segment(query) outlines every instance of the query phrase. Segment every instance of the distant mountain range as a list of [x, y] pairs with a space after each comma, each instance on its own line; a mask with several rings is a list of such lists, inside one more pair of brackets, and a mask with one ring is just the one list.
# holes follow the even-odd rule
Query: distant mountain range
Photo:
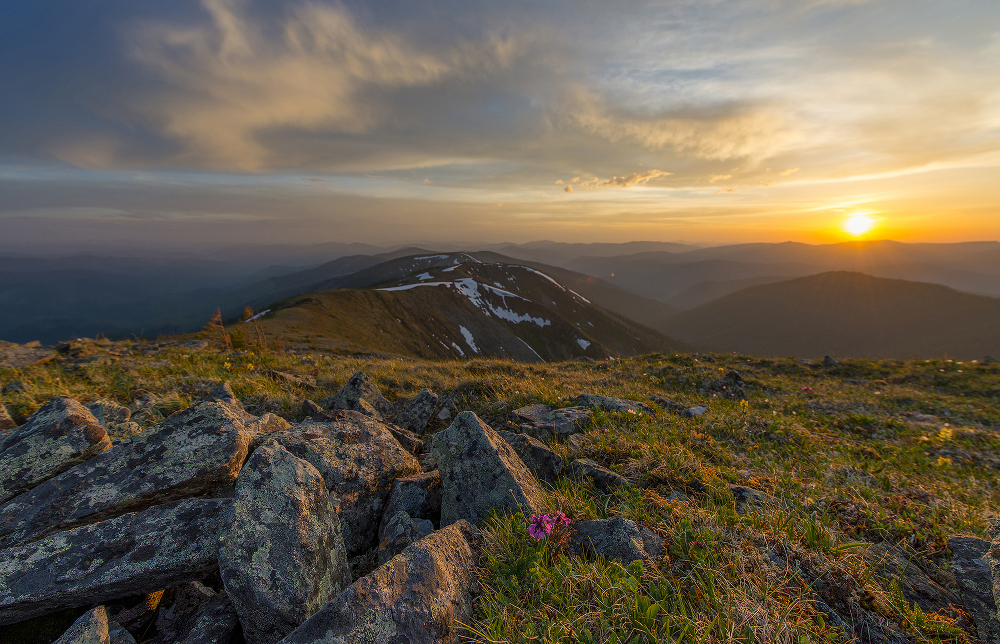
[[756, 355], [821, 357], [825, 355], [888, 358], [949, 357], [968, 360], [1000, 355], [1000, 299], [964, 293], [940, 285], [879, 278], [855, 272], [829, 272], [816, 275], [746, 288], [658, 322], [656, 328], [675, 337], [711, 350]]
[[[910, 244], [887, 241], [818, 245], [796, 243], [735, 245], [707, 247], [659, 242], [572, 244], [544, 241], [525, 244], [496, 243], [483, 245], [386, 248], [358, 244], [234, 247], [220, 250], [211, 260], [192, 252], [145, 254], [123, 251], [118, 255], [81, 254], [58, 257], [0, 256], [0, 339], [18, 342], [37, 340], [50, 343], [77, 336], [142, 334], [147, 337], [200, 330], [217, 307], [232, 320], [247, 306], [260, 310], [307, 293], [404, 285], [413, 276], [445, 269], [461, 256], [460, 264], [516, 265], [539, 271], [624, 324], [658, 331], [705, 347], [778, 354], [813, 355], [834, 351], [842, 355], [920, 356], [967, 350], [975, 354], [992, 352], [989, 330], [967, 342], [923, 314], [912, 318], [924, 326], [901, 335], [921, 339], [905, 345], [900, 333], [878, 331], [878, 324], [831, 344], [834, 333], [825, 333], [827, 344], [801, 341], [769, 316], [774, 312], [752, 304], [765, 294], [775, 293], [774, 311], [783, 310], [783, 319], [806, 319], [819, 310], [825, 320], [834, 315], [823, 303], [835, 301], [856, 309], [874, 286], [865, 281], [823, 279], [811, 282], [812, 296], [784, 300], [777, 294], [794, 291], [799, 279], [838, 271], [953, 288], [926, 292], [927, 302], [969, 295], [1000, 297], [1000, 243]], [[755, 328], [753, 343], [725, 324], [735, 316], [747, 328]], [[887, 310], [868, 320], [906, 329]], [[604, 335], [595, 342], [612, 354], [627, 351]], [[905, 308], [893, 295], [903, 287], [884, 287], [880, 296]], [[411, 295], [444, 302], [434, 289], [420, 289]], [[412, 296], [378, 295], [379, 300], [409, 301]], [[547, 305], [526, 290], [517, 294], [542, 306]], [[953, 330], [978, 321], [954, 321]], [[354, 299], [350, 309], [360, 313], [361, 300]], [[988, 304], [973, 306], [969, 310], [989, 311]], [[837, 328], [855, 328], [852, 320]], [[837, 291], [822, 298], [826, 288]]]

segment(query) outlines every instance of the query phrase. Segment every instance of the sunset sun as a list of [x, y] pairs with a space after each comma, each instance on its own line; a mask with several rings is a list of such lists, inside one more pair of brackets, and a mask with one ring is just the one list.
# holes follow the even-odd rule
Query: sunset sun
[[845, 221], [844, 226], [844, 231], [848, 234], [854, 237], [862, 237], [871, 231], [875, 224], [875, 220], [868, 216], [859, 214], [848, 217]]

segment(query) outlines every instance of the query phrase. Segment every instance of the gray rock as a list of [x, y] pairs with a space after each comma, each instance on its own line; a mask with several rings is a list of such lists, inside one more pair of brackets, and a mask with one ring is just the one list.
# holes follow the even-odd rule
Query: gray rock
[[231, 406], [208, 401], [177, 413], [157, 425], [66, 471], [0, 506], [0, 547], [9, 547], [54, 531], [100, 520], [183, 498], [198, 496], [233, 482], [246, 456], [252, 432], [247, 429], [238, 411]]
[[378, 549], [378, 561], [380, 565], [402, 552], [407, 547], [411, 544], [434, 532], [434, 526], [432, 522], [426, 519], [419, 519], [411, 517], [407, 512], [399, 511], [386, 521], [383, 514], [383, 522], [380, 532], [380, 541]]
[[699, 405], [683, 410], [685, 411], [680, 412], [680, 415], [687, 418], [691, 418], [705, 414], [708, 410], [708, 407], [705, 405]]
[[822, 365], [825, 367], [835, 367], [840, 365], [840, 362], [831, 356], [828, 355], [823, 358]]
[[165, 591], [162, 601], [156, 615], [155, 626], [156, 636], [143, 644], [173, 644], [183, 638], [192, 627], [195, 616], [204, 605], [216, 596], [216, 592], [205, 586], [200, 582], [194, 581], [178, 585]]
[[225, 592], [220, 592], [203, 604], [191, 620], [190, 628], [184, 638], [177, 641], [177, 644], [229, 644], [233, 642], [238, 631], [239, 621], [235, 608]]
[[215, 569], [220, 518], [232, 503], [226, 499], [193, 499], [125, 515], [95, 524], [57, 533], [31, 543], [6, 550], [0, 563], [0, 625], [10, 624], [65, 608], [83, 606], [147, 592], [151, 588], [164, 588], [203, 578]]
[[309, 389], [316, 389], [316, 384], [315, 378], [308, 376], [299, 376], [275, 370], [267, 370], [265, 373], [273, 379], [293, 385]]
[[102, 425], [106, 427], [111, 423], [124, 423], [129, 421], [131, 417], [131, 412], [128, 408], [110, 400], [104, 399], [100, 399], [86, 405], [86, 407]]
[[439, 404], [439, 397], [432, 390], [424, 388], [411, 402], [404, 411], [397, 415], [394, 422], [400, 427], [420, 434], [424, 432], [427, 426]]
[[1000, 620], [997, 615], [997, 606], [993, 592], [993, 577], [986, 556], [991, 546], [990, 542], [971, 536], [953, 536], [948, 539], [948, 546], [954, 556], [951, 562], [951, 571], [958, 585], [963, 602], [974, 622], [980, 639], [984, 642], [1000, 642]]
[[[4, 405], [0, 403], [0, 432], [17, 428], [18, 426], [16, 422], [11, 417], [8, 411]], [[3, 436], [0, 436], [0, 444], [3, 444]]]
[[632, 483], [629, 479], [609, 469], [602, 466], [598, 463], [589, 459], [577, 459], [570, 464], [570, 471], [579, 478], [584, 479], [588, 479], [603, 493], [610, 494], [615, 488], [628, 485]]
[[268, 412], [258, 418], [253, 419], [246, 423], [246, 428], [251, 437], [250, 440], [251, 444], [258, 442], [264, 437], [275, 432], [287, 430], [291, 428], [291, 424], [283, 418], [272, 413]]
[[734, 496], [736, 513], [742, 516], [746, 515], [752, 508], [775, 504], [777, 502], [775, 498], [768, 494], [759, 490], [745, 486], [731, 485], [730, 490]]
[[25, 386], [22, 381], [15, 380], [5, 385], [0, 392], [0, 393], [7, 394], [13, 393], [20, 392], [25, 390]]
[[315, 419], [308, 419], [290, 429], [270, 435], [293, 455], [310, 463], [317, 469], [325, 481], [327, 489], [341, 502], [338, 509], [342, 524], [344, 541], [349, 555], [353, 556], [372, 549], [377, 545], [377, 531], [385, 502], [391, 491], [394, 479], [420, 473], [420, 465], [414, 456], [405, 450], [392, 435], [385, 424], [353, 411], [338, 411], [331, 419], [320, 422]]
[[417, 435], [410, 431], [401, 428], [395, 425], [388, 425], [388, 429], [397, 440], [406, 450], [415, 455], [420, 453], [423, 449], [424, 443]]
[[400, 554], [355, 583], [329, 603], [285, 639], [281, 644], [432, 644], [457, 642], [460, 634], [460, 623], [470, 623], [473, 606], [473, 593], [476, 586], [475, 567], [478, 563], [473, 543], [478, 539], [478, 532], [466, 522], [460, 521], [411, 545]]
[[654, 409], [647, 404], [642, 402], [632, 400], [610, 397], [588, 394], [581, 394], [574, 399], [580, 406], [599, 409], [605, 412], [620, 412], [636, 414], [654, 414]]
[[141, 601], [135, 605], [124, 609], [113, 616], [114, 621], [133, 632], [142, 633], [155, 619], [157, 610], [165, 593], [163, 589], [144, 595]]
[[19, 428], [0, 436], [0, 503], [3, 503], [53, 477], [107, 450], [111, 444], [105, 429], [83, 405], [66, 396], [59, 396], [43, 406]]
[[242, 623], [247, 644], [273, 644], [291, 632], [317, 610], [350, 584], [351, 576], [341, 530], [340, 520], [320, 473], [309, 463], [292, 455], [272, 438], [252, 454], [237, 478], [230, 523], [221, 533], [219, 551], [220, 577]]
[[516, 422], [516, 432], [527, 434], [544, 442], [548, 442], [584, 431], [592, 419], [593, 411], [584, 407], [570, 407], [552, 410], [549, 406], [541, 404], [533, 404], [518, 409], [513, 412]]
[[683, 412], [686, 408], [682, 405], [659, 394], [652, 394], [647, 399], [664, 408], [674, 412]]
[[915, 561], [920, 561], [898, 547], [883, 543], [868, 547], [863, 553], [864, 559], [872, 565], [884, 579], [899, 579], [905, 598], [909, 604], [916, 603], [925, 613], [934, 613], [953, 605], [961, 605], [963, 600], [933, 580]]
[[551, 482], [556, 480], [562, 472], [563, 466], [563, 459], [539, 440], [526, 434], [517, 434], [501, 430], [497, 432], [514, 450], [523, 462], [537, 479]]
[[53, 644], [108, 644], [109, 638], [109, 626], [107, 614], [104, 606], [99, 606], [85, 613], [74, 622]]
[[129, 631], [116, 622], [114, 621], [108, 621], [108, 628], [109, 644], [136, 644], [136, 641]]
[[380, 416], [385, 417], [392, 414], [392, 404], [384, 398], [373, 381], [364, 372], [357, 372], [337, 394], [322, 400], [320, 404], [326, 409], [335, 409], [361, 411], [357, 408], [357, 403], [362, 400], [372, 407]]
[[511, 512], [523, 512], [526, 516], [535, 513], [544, 506], [545, 496], [534, 477], [515, 452], [494, 430], [484, 423], [473, 412], [462, 412], [449, 428], [435, 435], [432, 449], [436, 455], [442, 483], [442, 503], [441, 526], [447, 526], [463, 518], [477, 524], [485, 519], [493, 509]]
[[202, 402], [216, 402], [228, 406], [242, 419], [246, 422], [253, 419], [252, 415], [248, 413], [240, 400], [234, 393], [228, 381], [224, 381], [200, 401]]
[[617, 517], [610, 519], [575, 522], [571, 527], [570, 551], [577, 556], [584, 554], [593, 557], [602, 556], [608, 559], [626, 563], [638, 560], [644, 561], [663, 556], [662, 539], [650, 529], [638, 526], [634, 521]]
[[308, 399], [302, 402], [302, 410], [306, 417], [312, 417], [322, 413], [323, 410], [321, 406], [315, 402]]
[[413, 518], [429, 520], [434, 524], [439, 524], [441, 512], [441, 502], [442, 496], [440, 475], [438, 471], [431, 471], [397, 479], [394, 483], [384, 509], [382, 521], [379, 528], [379, 542], [384, 539], [385, 524], [398, 512], [404, 512]]

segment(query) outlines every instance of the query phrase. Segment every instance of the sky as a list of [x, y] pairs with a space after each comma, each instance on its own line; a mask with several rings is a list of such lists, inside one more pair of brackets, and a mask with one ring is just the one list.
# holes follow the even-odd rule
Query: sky
[[797, 241], [826, 243], [866, 237], [928, 242], [1000, 239], [1000, 4], [994, 0], [692, 0], [598, 2], [442, 0], [362, 2], [214, 0], [35, 0], [5, 5], [0, 18], [0, 248], [50, 244], [159, 245], [359, 242], [388, 244], [430, 240], [617, 242], [651, 240], [709, 243]]

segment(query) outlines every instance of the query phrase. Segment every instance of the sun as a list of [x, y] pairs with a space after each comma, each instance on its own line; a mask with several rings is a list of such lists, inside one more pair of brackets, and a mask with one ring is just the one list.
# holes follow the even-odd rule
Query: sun
[[848, 217], [844, 224], [844, 232], [854, 237], [861, 237], [871, 231], [875, 224], [875, 220], [868, 216], [863, 214], [857, 214]]

